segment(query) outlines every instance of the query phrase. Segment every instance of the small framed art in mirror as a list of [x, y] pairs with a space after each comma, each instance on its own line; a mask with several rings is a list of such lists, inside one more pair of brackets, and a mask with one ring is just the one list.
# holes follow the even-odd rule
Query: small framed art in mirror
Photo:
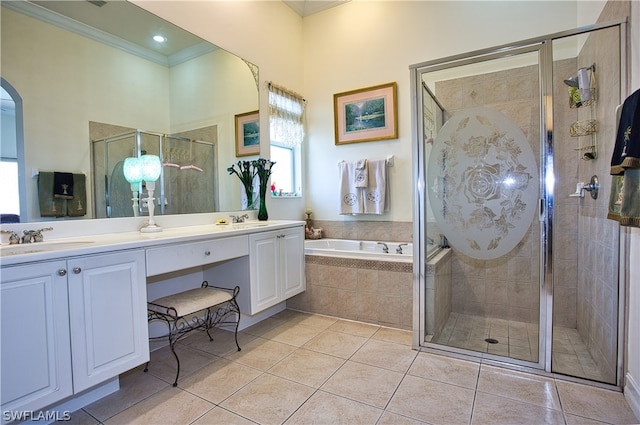
[[259, 117], [259, 111], [253, 111], [251, 112], [235, 115], [236, 157], [255, 155], [260, 153]]

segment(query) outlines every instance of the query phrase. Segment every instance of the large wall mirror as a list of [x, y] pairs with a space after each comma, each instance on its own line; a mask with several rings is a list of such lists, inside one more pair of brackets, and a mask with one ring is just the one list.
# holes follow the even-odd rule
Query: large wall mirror
[[[86, 178], [87, 214], [82, 218], [97, 218], [134, 215], [130, 207], [114, 209], [111, 203], [120, 198], [130, 203], [131, 193], [121, 176], [122, 159], [139, 153], [162, 154], [165, 165], [163, 173], [167, 194], [161, 209], [166, 214], [201, 212], [237, 211], [242, 207], [240, 183], [226, 172], [228, 166], [238, 161], [235, 151], [235, 116], [259, 109], [257, 67], [226, 51], [217, 47], [126, 1], [35, 1], [13, 0], [1, 2], [2, 79], [14, 89], [22, 99], [23, 139], [22, 162], [26, 213], [21, 211], [22, 221], [41, 221], [38, 193], [38, 174], [53, 171], [84, 174]], [[153, 41], [153, 35], [165, 35], [166, 42]]]

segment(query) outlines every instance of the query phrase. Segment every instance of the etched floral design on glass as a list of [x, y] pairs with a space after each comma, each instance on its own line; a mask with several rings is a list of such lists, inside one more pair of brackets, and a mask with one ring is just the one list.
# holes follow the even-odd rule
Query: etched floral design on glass
[[538, 188], [538, 170], [534, 154], [524, 133], [508, 118], [500, 112], [484, 107], [477, 107], [463, 110], [455, 114], [441, 129], [434, 142], [427, 170], [427, 184], [430, 206], [439, 225], [453, 247], [474, 258], [488, 259], [500, 257], [513, 249], [528, 231], [537, 206]]

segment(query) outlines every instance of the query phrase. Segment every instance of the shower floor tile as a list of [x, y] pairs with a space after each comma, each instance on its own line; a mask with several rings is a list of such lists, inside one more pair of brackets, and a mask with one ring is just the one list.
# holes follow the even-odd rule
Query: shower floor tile
[[532, 339], [530, 333], [530, 328], [526, 323], [461, 314], [451, 313], [441, 335], [431, 342], [455, 347], [504, 356], [508, 356], [527, 361], [537, 361], [538, 354], [537, 345], [537, 336]]
[[[539, 332], [536, 324], [455, 313], [451, 313], [439, 337], [430, 342], [444, 345], [534, 362], [538, 362], [538, 340]], [[595, 380], [604, 381], [603, 376], [589, 352], [580, 335], [576, 329], [555, 326], [553, 330], [553, 347], [552, 370], [563, 374]]]

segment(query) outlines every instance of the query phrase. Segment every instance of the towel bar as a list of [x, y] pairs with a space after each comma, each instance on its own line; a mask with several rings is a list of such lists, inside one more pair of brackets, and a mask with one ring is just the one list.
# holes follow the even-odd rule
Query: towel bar
[[[386, 165], [389, 167], [393, 167], [394, 165], [394, 157], [393, 155], [389, 155], [385, 160], [386, 160]], [[338, 161], [338, 164], [345, 162], [346, 162], [345, 160], [342, 160]]]

